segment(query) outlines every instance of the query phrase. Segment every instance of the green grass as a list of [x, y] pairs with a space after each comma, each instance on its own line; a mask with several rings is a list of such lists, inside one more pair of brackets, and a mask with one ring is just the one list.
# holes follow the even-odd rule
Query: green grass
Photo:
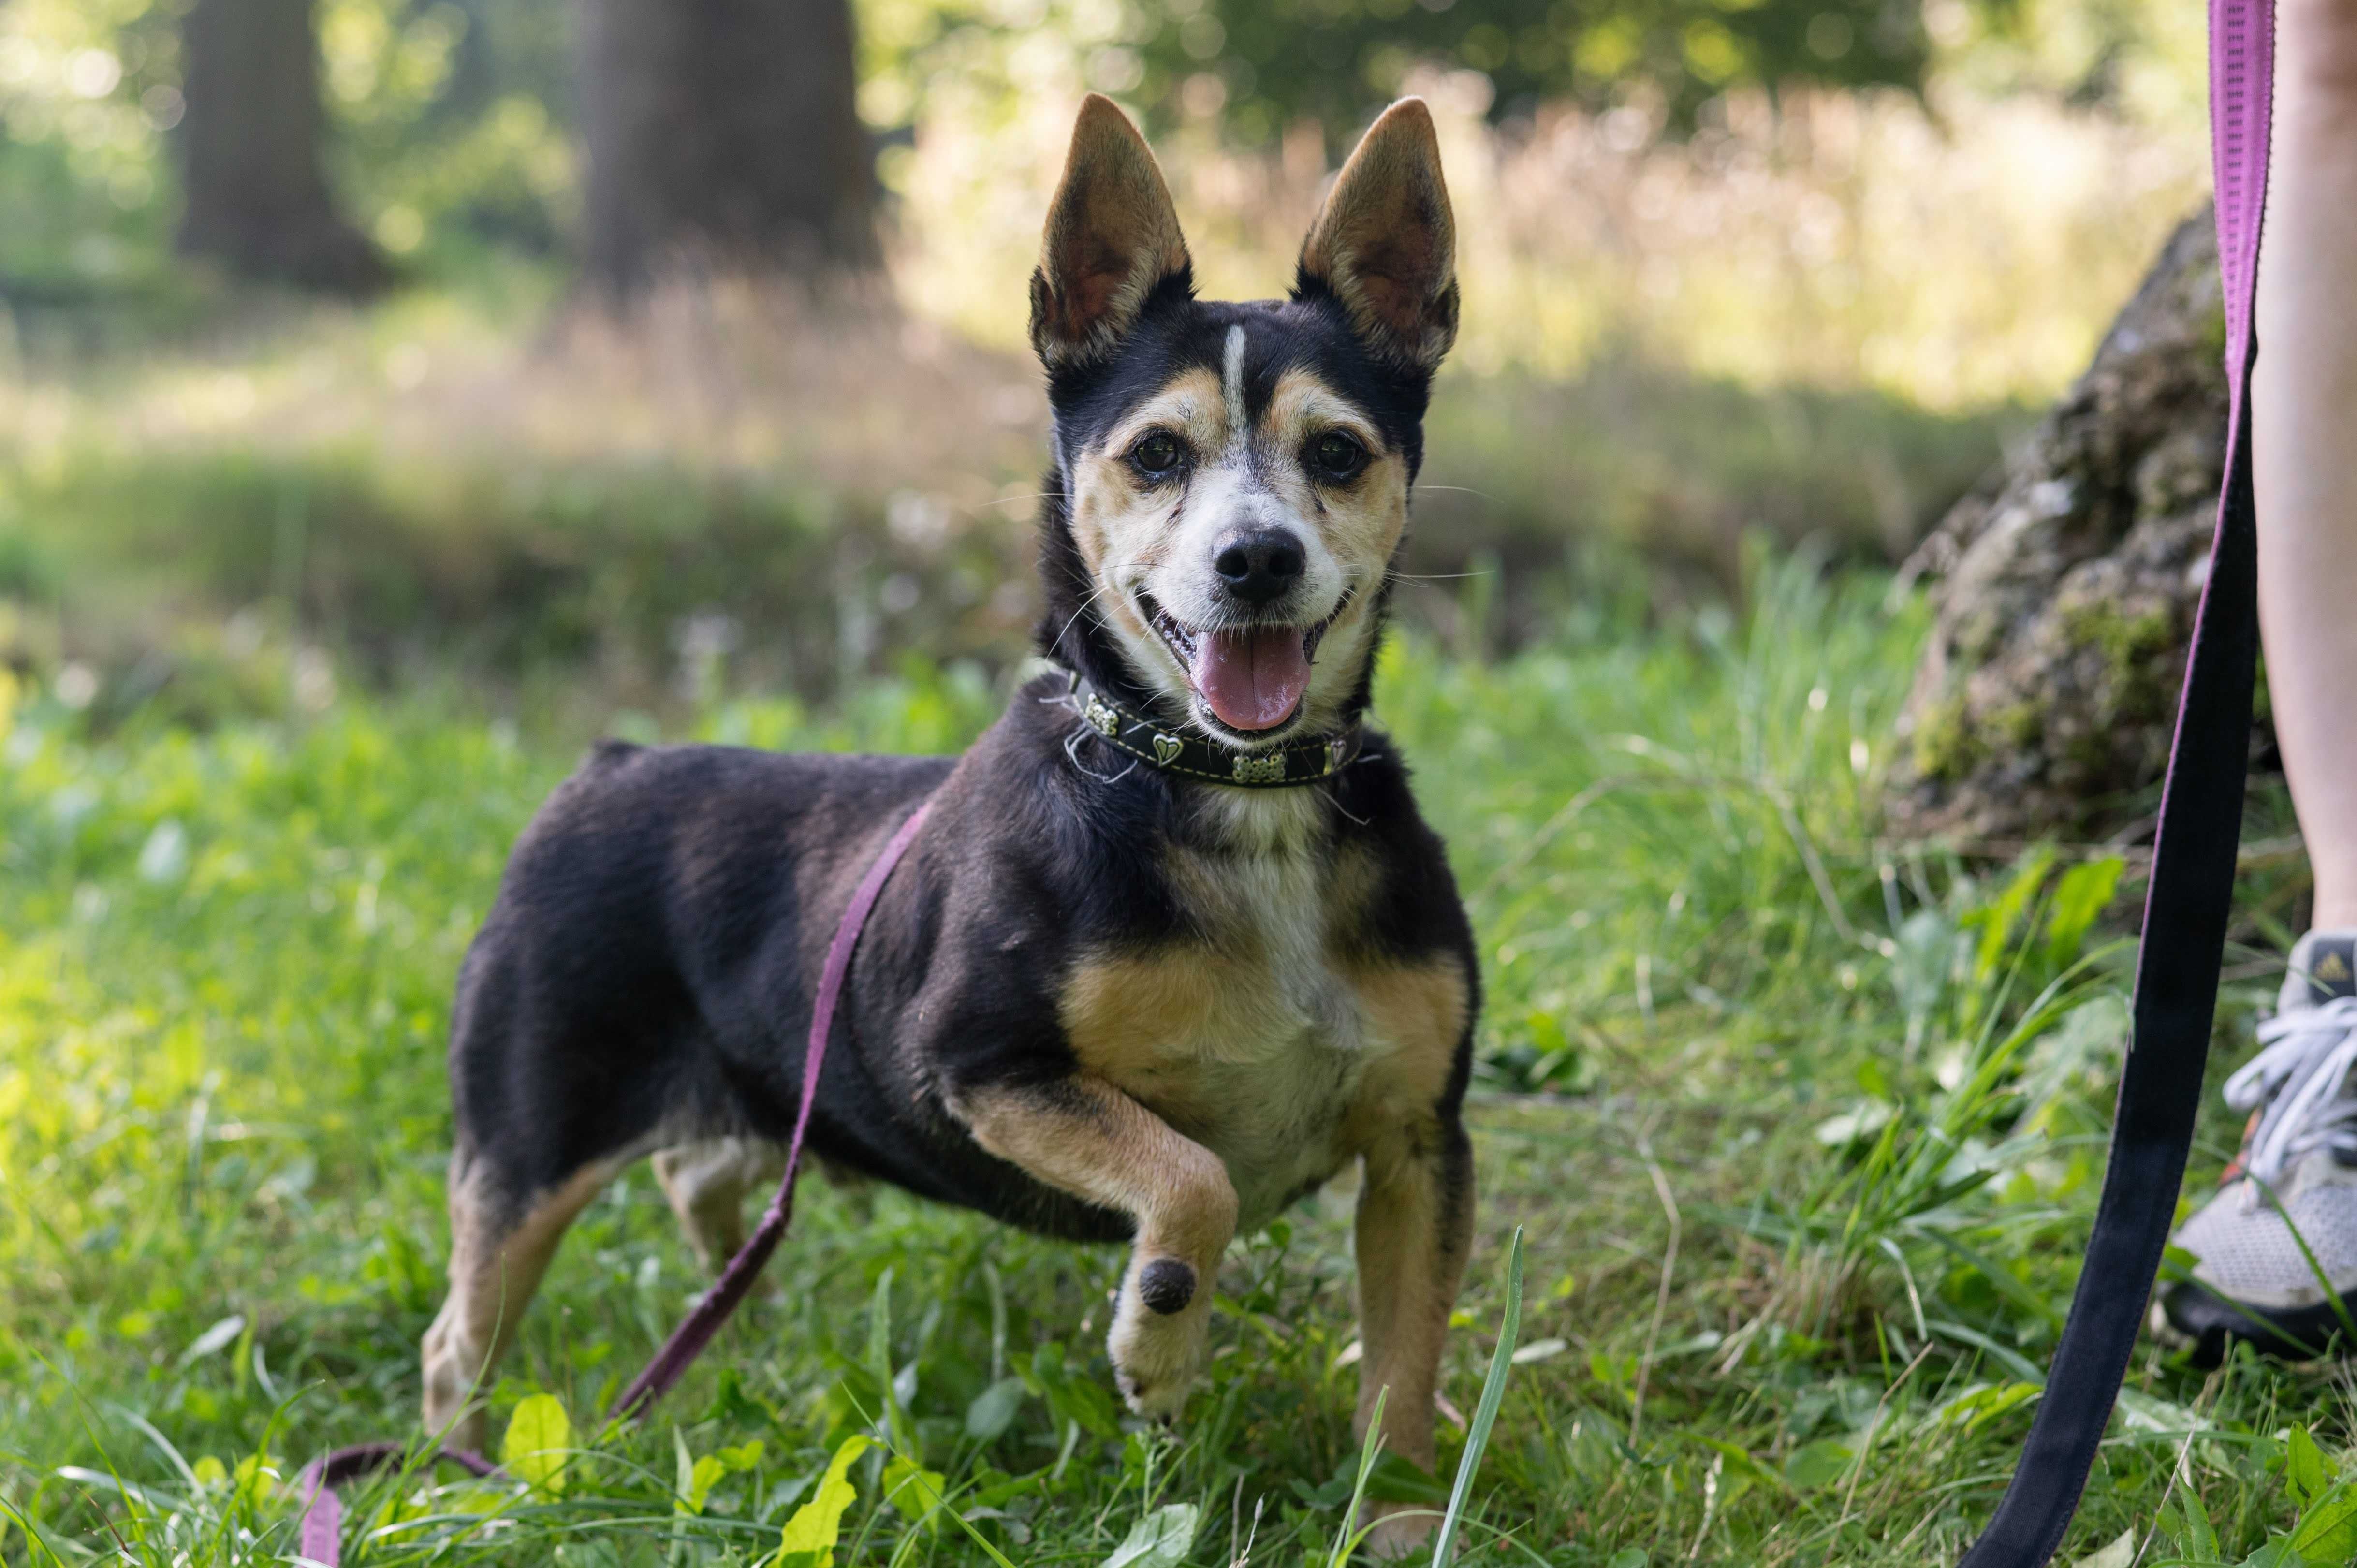
[[[2071, 858], [1980, 868], [1876, 842], [1871, 806], [1921, 620], [1882, 606], [1882, 581], [1755, 558], [1748, 618], [1705, 614], [1658, 630], [1579, 621], [1510, 660], [1480, 665], [1405, 640], [1385, 657], [1379, 703], [1446, 834], [1480, 929], [1489, 994], [1475, 1105], [1481, 1236], [1445, 1370], [1455, 1407], [1495, 1421], [1462, 1501], [1459, 1562], [1619, 1568], [1683, 1563], [1903, 1565], [1953, 1560], [1990, 1509], [2027, 1424], [2092, 1210], [2120, 1040], [2132, 875]], [[417, 1341], [437, 1301], [447, 1102], [440, 1058], [452, 974], [515, 830], [571, 762], [571, 745], [480, 719], [462, 698], [365, 699], [193, 725], [167, 702], [119, 704], [100, 725], [38, 681], [17, 688], [0, 737], [0, 1562], [262, 1563], [292, 1550], [292, 1472], [327, 1444], [414, 1432]], [[492, 1397], [495, 1432], [522, 1408], [517, 1453], [559, 1443], [535, 1487], [412, 1475], [355, 1497], [351, 1563], [623, 1563], [764, 1562], [850, 1437], [884, 1444], [848, 1462], [838, 1565], [1180, 1563], [1332, 1564], [1347, 1555], [1353, 1491], [1446, 1504], [1466, 1435], [1445, 1421], [1439, 1477], [1363, 1465], [1352, 1438], [1348, 1194], [1318, 1196], [1234, 1250], [1221, 1281], [1211, 1376], [1175, 1440], [1135, 1431], [1117, 1414], [1100, 1345], [1117, 1252], [1046, 1243], [886, 1191], [809, 1187], [773, 1279], [644, 1430], [599, 1434], [594, 1415], [683, 1310], [700, 1281], [646, 1172], [623, 1178], [575, 1228]], [[2238, 1561], [2297, 1529], [2305, 1562], [2346, 1561], [2348, 1396], [2337, 1373], [2235, 1362], [2207, 1379], [2147, 1346], [2064, 1561], [2136, 1538], [2104, 1563]], [[780, 746], [953, 747], [996, 707], [981, 676], [912, 671], [820, 715], [784, 701], [709, 701], [694, 732]], [[1509, 1312], [1507, 1240], [1522, 1230], [1518, 1350], [1485, 1377]], [[2239, 931], [2279, 941], [2280, 882], [2252, 887]], [[2244, 1051], [2258, 979], [2230, 986], [2223, 1057]], [[266, 639], [245, 679], [267, 691], [289, 679]], [[2233, 1131], [2212, 1104], [2201, 1168], [2215, 1171]]]

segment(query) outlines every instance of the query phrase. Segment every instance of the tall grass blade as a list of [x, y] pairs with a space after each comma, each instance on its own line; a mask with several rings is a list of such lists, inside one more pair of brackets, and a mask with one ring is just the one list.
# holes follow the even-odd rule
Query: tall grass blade
[[1486, 1445], [1499, 1412], [1518, 1337], [1523, 1299], [1523, 1230], [1517, 1226], [1510, 1243], [1506, 1306], [1493, 1356], [1456, 1476], [1448, 1507], [1434, 1545], [1432, 1561], [1436, 1565], [1448, 1563]]
[[1364, 1493], [1380, 1452], [1383, 1412], [1390, 1391], [1387, 1386], [1378, 1391], [1363, 1441], [1353, 1488], [1327, 1568], [1342, 1568], [1367, 1531], [1357, 1524]]

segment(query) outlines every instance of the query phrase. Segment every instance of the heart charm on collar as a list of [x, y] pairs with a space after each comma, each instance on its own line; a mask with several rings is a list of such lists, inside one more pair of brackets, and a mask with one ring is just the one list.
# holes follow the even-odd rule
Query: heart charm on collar
[[1096, 691], [1075, 671], [1066, 669], [1062, 700], [1073, 704], [1086, 726], [1119, 752], [1176, 775], [1232, 786], [1257, 788], [1308, 784], [1332, 778], [1359, 758], [1364, 732], [1355, 717], [1341, 732], [1282, 743], [1263, 753], [1241, 753], [1219, 743], [1169, 729]]

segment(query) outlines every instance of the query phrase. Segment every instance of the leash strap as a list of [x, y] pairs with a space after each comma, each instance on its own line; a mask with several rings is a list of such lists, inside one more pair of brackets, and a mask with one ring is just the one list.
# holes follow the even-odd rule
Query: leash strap
[[2199, 1109], [2236, 865], [2257, 650], [2255, 538], [2247, 381], [2255, 349], [2252, 321], [2267, 167], [2272, 90], [2273, 0], [2210, 0], [2212, 146], [2230, 400], [2225, 473], [2211, 562], [2197, 617], [2156, 834], [2135, 990], [2132, 1042], [2122, 1069], [2108, 1166], [2083, 1267], [2019, 1466], [1986, 1530], [1962, 1561], [1962, 1568], [2043, 1568], [2058, 1547], [2079, 1503], [2136, 1341], [2172, 1222]]
[[856, 942], [889, 875], [916, 839], [930, 813], [930, 799], [905, 821], [867, 870], [845, 910], [826, 955], [814, 1006], [802, 1078], [801, 1100], [779, 1188], [754, 1233], [731, 1261], [719, 1280], [612, 1406], [608, 1420], [633, 1419], [673, 1386], [741, 1302], [787, 1229], [797, 1173], [834, 1016]]
[[[835, 1015], [857, 941], [889, 875], [916, 840], [931, 811], [930, 798], [903, 822], [863, 875], [825, 954], [802, 1067], [800, 1101], [780, 1186], [761, 1220], [715, 1284], [609, 1409], [608, 1423], [639, 1418], [677, 1382], [744, 1299], [789, 1226], [794, 1187]], [[337, 1449], [311, 1463], [298, 1477], [298, 1493], [306, 1499], [297, 1539], [301, 1554], [326, 1568], [339, 1568], [342, 1508], [334, 1487], [398, 1462], [410, 1451], [404, 1444], [374, 1443]], [[434, 1457], [457, 1464], [478, 1477], [491, 1475], [497, 1467], [470, 1451], [438, 1447]]]

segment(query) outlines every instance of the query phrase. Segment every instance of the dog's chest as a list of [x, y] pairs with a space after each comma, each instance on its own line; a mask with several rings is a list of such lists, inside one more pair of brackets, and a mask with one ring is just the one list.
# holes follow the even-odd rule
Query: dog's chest
[[1344, 1120], [1370, 1067], [1392, 1047], [1347, 962], [1349, 910], [1330, 861], [1308, 850], [1175, 859], [1172, 880], [1200, 934], [1151, 950], [1083, 961], [1065, 991], [1062, 1011], [1068, 1036], [1080, 1060], [1222, 1158], [1239, 1194], [1242, 1224], [1255, 1227], [1297, 1195], [1331, 1176], [1351, 1153], [1343, 1139]]

